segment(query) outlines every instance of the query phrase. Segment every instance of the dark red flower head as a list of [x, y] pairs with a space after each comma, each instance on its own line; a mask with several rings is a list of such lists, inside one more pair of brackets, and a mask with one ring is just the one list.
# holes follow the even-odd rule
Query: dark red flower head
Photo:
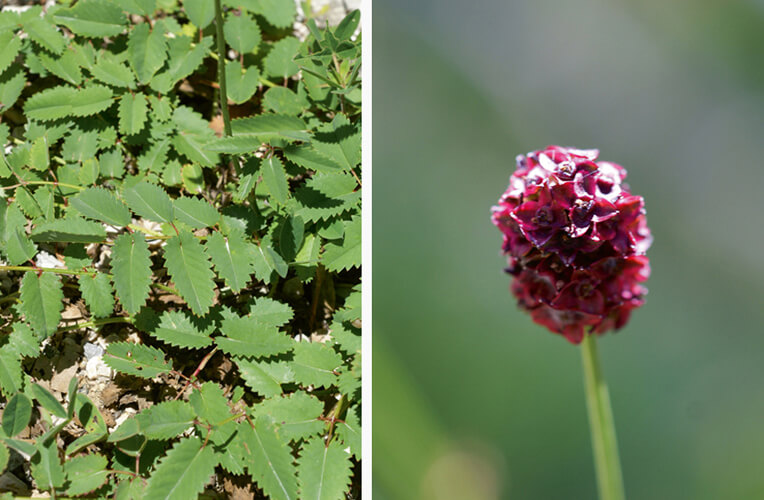
[[648, 279], [650, 271], [648, 258], [644, 255], [653, 240], [645, 219], [644, 199], [630, 193], [625, 182], [626, 170], [616, 163], [596, 161], [599, 151], [550, 146], [545, 149], [517, 157], [517, 168], [510, 178], [509, 187], [492, 210], [492, 221], [503, 233], [503, 251], [508, 257], [508, 272], [514, 276], [511, 288], [521, 307], [529, 311], [534, 321], [565, 337], [574, 344], [580, 343], [588, 326], [595, 333], [621, 328], [628, 320], [631, 310], [643, 304], [647, 289], [640, 284]]

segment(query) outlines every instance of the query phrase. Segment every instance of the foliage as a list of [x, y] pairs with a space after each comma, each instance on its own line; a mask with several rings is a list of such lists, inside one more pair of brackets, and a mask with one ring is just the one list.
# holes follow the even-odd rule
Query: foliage
[[[251, 491], [274, 499], [341, 498], [359, 489], [360, 429], [361, 102], [359, 12], [354, 10], [338, 27], [320, 29], [309, 18], [304, 42], [290, 32], [297, 13], [291, 0], [224, 1], [220, 31], [213, 1], [71, 0], [52, 7], [0, 12], [0, 143], [0, 273], [4, 277], [0, 307], [0, 472], [11, 466], [15, 454], [27, 457], [34, 488], [54, 495], [129, 498], [191, 498], [237, 475], [249, 479]], [[109, 408], [72, 377], [68, 391], [51, 390], [50, 376], [31, 369], [45, 363], [51, 348], [86, 330], [107, 344], [103, 359], [123, 393], [143, 387], [152, 395], [133, 417], [114, 425]], [[230, 136], [223, 133], [221, 94], [225, 86], [232, 120]], [[74, 307], [84, 312], [83, 322], [65, 322], [62, 313]], [[225, 55], [215, 51], [218, 32], [227, 46]], [[218, 81], [217, 64], [227, 81]]]

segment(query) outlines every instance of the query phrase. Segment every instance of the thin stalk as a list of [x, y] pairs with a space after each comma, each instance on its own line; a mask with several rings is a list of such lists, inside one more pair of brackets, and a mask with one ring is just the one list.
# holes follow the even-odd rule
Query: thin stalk
[[216, 35], [218, 58], [218, 75], [220, 90], [220, 101], [224, 124], [224, 131], [226, 136], [232, 136], [230, 119], [228, 107], [227, 92], [225, 73], [225, 43], [223, 29], [223, 21], [221, 4], [221, 0], [215, 0], [216, 31]]
[[584, 372], [587, 403], [599, 495], [601, 500], [625, 500], [617, 443], [614, 422], [608, 390], [599, 359], [596, 342], [596, 337], [594, 333], [585, 335], [582, 344], [582, 357]]

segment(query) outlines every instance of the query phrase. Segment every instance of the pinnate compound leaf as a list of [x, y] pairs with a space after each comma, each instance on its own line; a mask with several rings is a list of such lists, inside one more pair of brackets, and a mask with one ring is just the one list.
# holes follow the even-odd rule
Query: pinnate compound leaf
[[295, 379], [300, 383], [305, 386], [309, 385], [329, 387], [337, 382], [336, 370], [342, 365], [342, 357], [331, 348], [324, 344], [317, 342], [296, 342], [294, 346], [294, 359], [292, 365], [295, 375]]
[[362, 226], [360, 217], [356, 216], [349, 221], [344, 222], [344, 238], [342, 244], [331, 242], [326, 245], [324, 253], [322, 257], [322, 261], [326, 268], [332, 271], [340, 271], [349, 269], [353, 267], [360, 267], [362, 258], [361, 249], [361, 234]]
[[79, 117], [92, 115], [100, 112], [110, 107], [113, 102], [113, 94], [108, 87], [96, 85], [80, 89], [70, 87], [58, 86], [33, 94], [26, 102], [24, 108], [25, 114], [30, 118], [42, 121], [46, 121], [75, 116]]
[[75, 34], [87, 37], [98, 38], [115, 36], [123, 31], [127, 20], [121, 8], [115, 3], [102, 0], [79, 0], [73, 8], [63, 9], [56, 11], [53, 17], [57, 23], [65, 25]]
[[288, 500], [297, 499], [297, 487], [296, 470], [290, 450], [287, 444], [279, 439], [272, 422], [268, 417], [258, 417], [255, 422], [254, 429], [246, 422], [239, 425], [239, 433], [247, 451], [244, 458], [249, 474], [267, 496], [275, 500]]
[[303, 444], [298, 462], [298, 473], [301, 498], [319, 500], [335, 500], [345, 498], [345, 494], [350, 483], [351, 467], [350, 455], [344, 451], [341, 444], [337, 440], [330, 441], [327, 447], [321, 437], [314, 437]]
[[217, 460], [214, 452], [211, 446], [202, 447], [201, 440], [194, 438], [185, 438], [177, 443], [160, 462], [149, 479], [144, 498], [148, 500], [160, 499], [165, 500], [185, 500], [196, 498], [213, 475]]
[[22, 281], [20, 289], [21, 309], [34, 331], [43, 339], [48, 337], [56, 331], [61, 315], [64, 295], [59, 277], [52, 273], [43, 273], [39, 278], [35, 272], [26, 272]]
[[127, 135], [131, 135], [139, 133], [142, 129], [147, 117], [148, 106], [146, 98], [142, 93], [127, 93], [122, 96], [118, 107], [119, 119], [119, 128], [120, 132]]
[[151, 378], [171, 370], [173, 366], [164, 359], [164, 354], [159, 350], [149, 346], [127, 342], [121, 342], [119, 343], [113, 343], [108, 346], [104, 359], [107, 365], [116, 370], [125, 374], [137, 376], [145, 378]]
[[183, 222], [192, 228], [212, 227], [219, 222], [221, 215], [211, 204], [204, 200], [196, 198], [186, 197], [181, 197], [174, 200], [175, 216], [179, 221]]
[[88, 454], [71, 458], [64, 463], [64, 471], [69, 482], [69, 485], [66, 491], [68, 495], [81, 495], [89, 493], [104, 484], [108, 477], [109, 472], [105, 470], [108, 464], [107, 459], [101, 455], [97, 454]]
[[143, 181], [134, 186], [125, 188], [123, 192], [123, 196], [129, 207], [140, 216], [156, 222], [172, 222], [174, 218], [173, 201], [162, 188], [154, 184]]
[[147, 243], [143, 234], [137, 233], [123, 233], [116, 238], [112, 250], [112, 266], [114, 286], [120, 302], [125, 310], [130, 314], [135, 314], [145, 303], [148, 296], [152, 276], [150, 254]]
[[325, 422], [319, 419], [323, 413], [324, 405], [320, 400], [302, 391], [298, 391], [286, 397], [277, 396], [272, 398], [266, 399], [254, 407], [256, 417], [263, 415], [269, 416], [278, 430], [279, 435], [288, 441], [298, 440], [321, 432], [325, 427]]
[[151, 439], [165, 440], [174, 438], [192, 426], [196, 416], [192, 408], [186, 401], [174, 400], [172, 401], [167, 401], [156, 404], [144, 410], [135, 417], [138, 423], [140, 433]]
[[244, 317], [228, 318], [223, 320], [220, 329], [224, 336], [214, 338], [221, 350], [230, 354], [241, 356], [266, 357], [286, 352], [292, 348], [294, 343], [290, 337], [267, 325], [259, 325], [255, 318]]
[[114, 306], [114, 301], [112, 285], [107, 275], [99, 272], [92, 275], [81, 275], [79, 278], [80, 291], [93, 316], [97, 318], [102, 318], [108, 316], [113, 312]]
[[237, 293], [246, 286], [255, 270], [255, 257], [256, 247], [247, 241], [240, 232], [232, 232], [225, 237], [217, 231], [208, 237], [206, 244], [206, 251], [213, 263], [218, 274], [222, 277], [233, 292]]
[[213, 279], [214, 274], [207, 256], [201, 243], [189, 231], [181, 231], [178, 235], [168, 240], [165, 249], [164, 260], [169, 273], [179, 292], [192, 310], [197, 315], [204, 315], [213, 303], [215, 286]]
[[127, 206], [114, 196], [112, 192], [104, 188], [98, 187], [91, 187], [82, 191], [77, 195], [69, 199], [70, 205], [86, 217], [92, 218], [117, 227], [124, 227], [129, 225], [131, 221], [131, 214]]
[[196, 349], [208, 346], [213, 342], [210, 336], [215, 326], [211, 323], [201, 328], [194, 319], [190, 317], [187, 313], [179, 311], [166, 311], [162, 315], [156, 328], [149, 332], [154, 337], [174, 346], [186, 348]]
[[32, 404], [28, 397], [22, 393], [18, 393], [8, 400], [2, 415], [2, 429], [8, 437], [13, 437], [20, 433], [29, 423], [32, 413]]
[[134, 27], [128, 39], [128, 60], [136, 75], [140, 83], [144, 84], [148, 83], [156, 72], [164, 65], [167, 47], [165, 42], [163, 30], [155, 25], [153, 30], [149, 27], [148, 23], [141, 23]]

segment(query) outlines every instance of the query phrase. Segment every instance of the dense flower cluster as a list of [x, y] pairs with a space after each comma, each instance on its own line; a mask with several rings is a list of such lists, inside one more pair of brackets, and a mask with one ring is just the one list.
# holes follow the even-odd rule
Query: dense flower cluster
[[599, 333], [624, 326], [632, 310], [643, 304], [647, 289], [639, 283], [646, 281], [650, 273], [649, 262], [645, 254], [652, 240], [646, 221], [643, 198], [630, 193], [625, 183], [626, 171], [614, 162], [596, 161], [599, 151], [550, 146], [545, 149], [517, 157], [517, 168], [510, 178], [509, 187], [493, 209], [492, 222], [503, 232], [503, 252], [508, 255], [508, 272], [514, 276], [511, 288], [521, 307], [529, 311], [534, 321], [565, 337], [572, 343], [581, 343], [586, 329]]

